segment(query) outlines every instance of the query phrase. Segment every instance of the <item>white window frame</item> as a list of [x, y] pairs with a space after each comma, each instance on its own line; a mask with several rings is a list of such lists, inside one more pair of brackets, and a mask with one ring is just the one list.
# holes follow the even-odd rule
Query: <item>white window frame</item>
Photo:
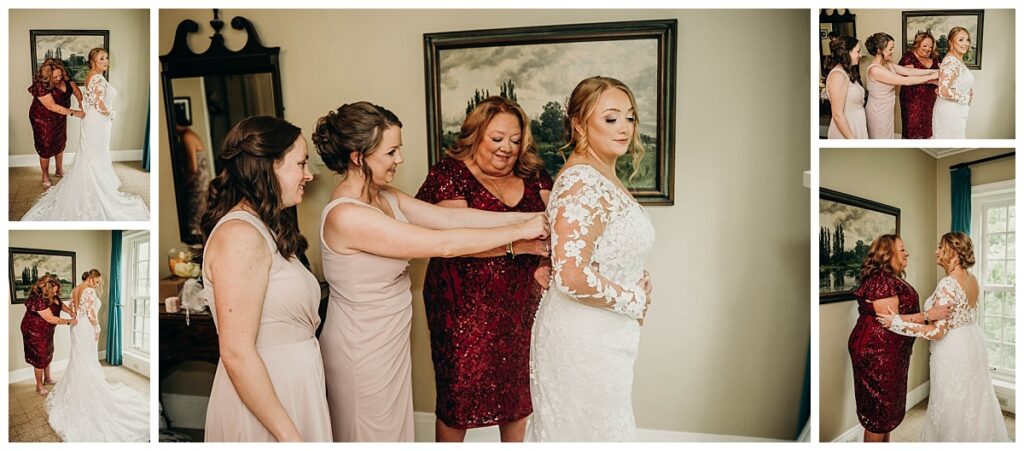
[[[1015, 206], [1015, 180], [973, 186], [971, 196], [971, 237], [975, 245], [976, 265], [970, 270], [980, 282], [981, 290], [979, 296], [982, 300], [987, 292], [1007, 292], [1016, 294], [1016, 281], [1011, 285], [986, 285], [984, 272], [987, 257], [985, 235], [985, 223], [984, 212], [985, 208], [997, 204]], [[1015, 383], [1015, 371], [992, 367], [991, 372], [994, 382], [1003, 381], [1011, 384]], [[979, 321], [984, 321], [985, 316], [984, 307], [984, 301], [981, 304]], [[1017, 260], [1015, 255], [1013, 260], [1015, 265]]]
[[[152, 314], [150, 286], [152, 285], [152, 243], [149, 233], [142, 231], [130, 231], [122, 234], [122, 261], [124, 265], [124, 277], [122, 281], [122, 297], [125, 301], [122, 305], [122, 340], [124, 352], [134, 354], [147, 359], [149, 358], [153, 340], [151, 318]], [[149, 325], [149, 332], [140, 332], [149, 336], [150, 345], [146, 347], [139, 347], [135, 345], [135, 338], [134, 322], [136, 315], [136, 306], [138, 302], [146, 302], [142, 318], [143, 324]], [[149, 281], [141, 293], [136, 293], [137, 281], [136, 267], [139, 257], [149, 260], [150, 273], [143, 275]], [[136, 249], [138, 245], [147, 241], [151, 250], [145, 255], [137, 255]]]

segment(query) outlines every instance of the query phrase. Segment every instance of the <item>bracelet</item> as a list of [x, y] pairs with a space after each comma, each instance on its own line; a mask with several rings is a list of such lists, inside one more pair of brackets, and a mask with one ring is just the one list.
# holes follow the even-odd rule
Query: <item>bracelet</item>
[[506, 256], [510, 258], [514, 259], [515, 255], [511, 242], [509, 242], [506, 246]]

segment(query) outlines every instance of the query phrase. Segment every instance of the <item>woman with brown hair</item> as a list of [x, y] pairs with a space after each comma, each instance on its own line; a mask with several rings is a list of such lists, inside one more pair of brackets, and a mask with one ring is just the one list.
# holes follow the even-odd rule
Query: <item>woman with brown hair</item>
[[941, 237], [935, 253], [936, 264], [943, 268], [946, 275], [938, 284], [934, 292], [925, 302], [925, 309], [935, 305], [946, 306], [952, 310], [949, 319], [919, 322], [912, 315], [880, 314], [877, 319], [883, 326], [898, 334], [930, 340], [930, 391], [928, 408], [920, 439], [926, 442], [1009, 442], [1006, 426], [992, 384], [987, 356], [986, 337], [979, 323], [979, 305], [980, 287], [976, 278], [967, 270], [975, 264], [973, 244], [967, 233], [949, 232]]
[[220, 356], [206, 416], [206, 441], [330, 441], [332, 436], [326, 399], [323, 363], [315, 333], [320, 322], [318, 311], [320, 292], [318, 281], [300, 261], [308, 245], [299, 230], [293, 208], [303, 200], [304, 185], [313, 179], [307, 166], [308, 150], [299, 128], [283, 120], [267, 116], [244, 118], [228, 132], [219, 156], [222, 169], [209, 186], [201, 224], [205, 239], [203, 275], [204, 289], [218, 331]]
[[56, 325], [73, 325], [77, 323], [72, 313], [72, 319], [60, 318], [60, 312], [65, 311], [71, 312], [71, 308], [59, 300], [60, 285], [59, 281], [50, 275], [44, 275], [34, 283], [24, 304], [26, 309], [20, 326], [23, 337], [25, 361], [33, 366], [37, 393], [45, 397], [50, 392], [43, 386], [55, 384], [50, 375], [50, 364], [53, 358], [54, 348], [53, 338]]
[[965, 55], [971, 51], [971, 36], [967, 29], [958, 26], [951, 29], [948, 35], [948, 51], [940, 66], [938, 83], [937, 98], [933, 111], [933, 137], [937, 139], [966, 139], [966, 124], [971, 104], [974, 97], [973, 87], [974, 76], [964, 62]]
[[81, 119], [85, 117], [84, 111], [71, 109], [71, 98], [75, 96], [81, 109], [83, 98], [82, 93], [61, 61], [54, 58], [48, 58], [41, 64], [34, 77], [33, 84], [27, 89], [33, 97], [29, 112], [29, 117], [32, 127], [36, 153], [39, 155], [39, 163], [42, 174], [42, 183], [44, 190], [52, 186], [49, 174], [49, 159], [54, 158], [56, 165], [56, 177], [64, 176], [63, 161], [63, 152], [66, 146], [67, 136], [67, 116], [73, 116]]
[[853, 293], [858, 303], [859, 318], [849, 337], [848, 347], [852, 362], [857, 413], [860, 424], [864, 427], [864, 442], [889, 441], [889, 433], [901, 423], [904, 417], [909, 366], [914, 339], [901, 336], [886, 329], [875, 319], [881, 314], [896, 312], [919, 321], [936, 320], [948, 316], [948, 307], [937, 306], [924, 313], [919, 312], [917, 291], [903, 279], [909, 256], [899, 235], [889, 234], [877, 237], [872, 243], [861, 268], [860, 284]]
[[[919, 84], [901, 87], [899, 95], [902, 125], [901, 138], [906, 139], [929, 139], [932, 135], [932, 113], [936, 98], [936, 90], [933, 84]], [[916, 34], [913, 43], [900, 60], [899, 65], [907, 68], [937, 70], [939, 66], [935, 49], [935, 39], [929, 31], [923, 31]]]
[[313, 141], [326, 166], [342, 176], [322, 214], [321, 241], [324, 275], [332, 289], [327, 319], [321, 335], [332, 425], [335, 441], [414, 441], [410, 341], [412, 310], [411, 284], [407, 270], [409, 258], [469, 256], [523, 240], [545, 239], [548, 227], [542, 215], [534, 213], [498, 213], [466, 208], [444, 208], [414, 198], [390, 186], [402, 161], [401, 121], [388, 109], [364, 101], [342, 106], [318, 120]]
[[858, 63], [861, 56], [859, 41], [851, 36], [840, 36], [830, 43], [831, 55], [826, 66], [826, 93], [830, 102], [832, 118], [828, 130], [828, 139], [868, 139], [867, 122], [864, 106], [865, 91], [860, 82], [860, 76]]
[[868, 92], [868, 99], [865, 107], [868, 132], [870, 139], [893, 139], [895, 135], [895, 127], [894, 112], [896, 100], [896, 86], [904, 87], [924, 84], [937, 79], [937, 70], [910, 69], [896, 64], [892, 61], [895, 43], [892, 36], [883, 32], [872, 34], [865, 42], [866, 50], [874, 57], [866, 72], [866, 88]]
[[[529, 353], [530, 333], [540, 296], [532, 275], [542, 258], [548, 255], [547, 242], [539, 240], [521, 240], [464, 257], [431, 259], [424, 280], [423, 297], [431, 338], [431, 347], [437, 393], [435, 431], [436, 441], [463, 441], [467, 429], [498, 425], [502, 441], [522, 441], [528, 416], [532, 411], [529, 389]], [[529, 120], [520, 106], [510, 99], [494, 96], [483, 100], [467, 115], [455, 144], [446, 157], [432, 167], [417, 195], [418, 199], [448, 208], [468, 208], [499, 212], [543, 212], [546, 206], [552, 183], [533, 144]]]
[[615, 163], [626, 154], [631, 154], [635, 176], [644, 152], [640, 134], [640, 121], [633, 92], [619, 80], [595, 75], [580, 82], [569, 96], [565, 129], [571, 153], [553, 185], [547, 212], [551, 228], [552, 263], [550, 285], [540, 302], [531, 337], [531, 394], [534, 411], [527, 428], [527, 441], [637, 441], [637, 434], [632, 407], [633, 368], [638, 354], [640, 330], [647, 313], [653, 287], [643, 262], [654, 243], [655, 231], [650, 218], [618, 177]]

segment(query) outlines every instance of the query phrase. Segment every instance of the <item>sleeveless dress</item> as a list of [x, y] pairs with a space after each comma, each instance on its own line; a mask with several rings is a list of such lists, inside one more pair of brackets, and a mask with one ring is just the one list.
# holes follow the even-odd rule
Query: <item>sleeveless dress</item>
[[[429, 330], [436, 387], [436, 417], [449, 426], [465, 429], [509, 423], [528, 416], [532, 411], [529, 387], [529, 353], [531, 330], [540, 298], [540, 289], [532, 277], [540, 259], [537, 255], [517, 255], [513, 260], [503, 255], [498, 257], [477, 258], [471, 257], [431, 258], [424, 277], [423, 296]], [[552, 180], [545, 174], [524, 181], [524, 195], [514, 207], [506, 205], [483, 186], [462, 161], [447, 156], [432, 167], [416, 196], [421, 200], [435, 204], [443, 200], [464, 199], [470, 208], [498, 212], [541, 212], [546, 208], [540, 191], [551, 190]]]
[[878, 322], [871, 301], [894, 296], [898, 296], [898, 314], [919, 313], [918, 293], [904, 280], [885, 272], [879, 272], [862, 281], [854, 293], [858, 303], [859, 318], [849, 337], [848, 346], [853, 369], [856, 404], [859, 422], [870, 432], [884, 434], [896, 428], [904, 420], [910, 358], [913, 350], [914, 338], [902, 336], [888, 330]]
[[947, 90], [952, 99], [938, 97], [934, 105], [932, 125], [934, 139], [966, 139], [966, 124], [970, 108], [971, 92], [975, 77], [961, 59], [949, 54], [943, 60], [940, 67], [939, 85]]
[[552, 280], [541, 301], [532, 331], [531, 350], [531, 392], [534, 411], [527, 426], [526, 441], [637, 441], [637, 434], [632, 405], [633, 372], [638, 350], [640, 331], [639, 318], [643, 318], [647, 297], [639, 283], [644, 273], [644, 260], [654, 243], [655, 231], [651, 220], [635, 199], [590, 165], [576, 165], [564, 170], [554, 183], [547, 211], [551, 232], [552, 260]]
[[870, 74], [870, 66], [878, 66], [885, 70], [889, 70], [880, 64], [871, 64], [868, 68], [868, 73], [866, 77], [866, 87], [868, 94], [868, 98], [865, 109], [868, 133], [869, 139], [894, 139], [894, 112], [896, 100], [896, 87], [888, 84], [873, 80]]
[[[221, 218], [211, 233], [211, 239], [222, 224], [232, 220], [245, 221], [258, 230], [265, 240], [272, 255], [272, 260], [256, 345], [257, 350], [266, 367], [275, 391], [287, 413], [298, 429], [303, 441], [331, 441], [331, 429], [326, 398], [324, 374], [319, 345], [314, 333], [320, 322], [318, 312], [320, 292], [317, 280], [296, 258], [286, 259], [279, 253], [271, 232], [259, 218], [245, 211], [233, 211]], [[223, 364], [219, 360], [210, 396], [205, 425], [206, 442], [266, 442], [277, 441], [240, 399]], [[212, 279], [204, 275], [205, 283], [204, 292], [216, 325], [218, 319]]]
[[[841, 80], [845, 81], [847, 90], [844, 108], [845, 115], [851, 130], [854, 135], [853, 139], [869, 139], [868, 135], [866, 114], [864, 107], [864, 99], [865, 91], [859, 82], [850, 82], [849, 78], [843, 70], [841, 66], [837, 66], [829, 73], [838, 71], [842, 76]], [[828, 131], [828, 139], [845, 139], [837, 127], [833, 118], [830, 123]]]
[[54, 387], [45, 403], [49, 424], [57, 435], [65, 442], [145, 442], [149, 440], [149, 392], [138, 392], [120, 383], [108, 384], [97, 357], [98, 345], [96, 338], [100, 328], [92, 326], [102, 305], [94, 288], [85, 288], [81, 291], [76, 325], [68, 327], [71, 336], [68, 364], [63, 376]]
[[35, 149], [40, 158], [48, 158], [56, 156], [65, 150], [67, 138], [67, 116], [53, 112], [46, 108], [39, 99], [49, 94], [55, 104], [67, 108], [71, 108], [71, 98], [75, 95], [70, 81], [63, 80], [65, 89], [47, 88], [45, 83], [37, 82], [27, 89], [33, 97], [29, 112], [29, 117], [33, 132]]
[[[327, 378], [327, 391], [335, 442], [412, 442], [414, 438], [410, 335], [411, 331], [412, 310], [408, 260], [384, 257], [362, 252], [350, 255], [337, 254], [327, 246], [322, 233], [329, 211], [344, 202], [375, 208], [358, 200], [342, 197], [329, 202], [322, 211], [320, 240], [323, 260], [324, 275], [330, 286], [330, 299], [325, 324], [320, 337]], [[399, 221], [408, 222], [391, 193], [381, 192]]]
[[[117, 93], [115, 88], [99, 73], [89, 80], [83, 96], [83, 109], [86, 115], [82, 122], [79, 148], [72, 166], [62, 180], [47, 190], [20, 220], [29, 221], [148, 221], [149, 209], [141, 197], [118, 191], [121, 183], [113, 168], [110, 145], [111, 127], [116, 114], [113, 108]], [[100, 102], [108, 109], [109, 116], [101, 113]]]
[[[924, 83], [916, 85], [901, 86], [899, 94], [902, 124], [901, 138], [906, 139], [929, 139], [932, 135], [932, 123], [933, 109], [936, 99], [936, 88], [933, 84]], [[930, 67], [926, 67], [913, 53], [908, 51], [903, 56], [899, 64], [903, 66], [911, 65], [917, 69], [939, 69], [939, 64], [934, 58]]]

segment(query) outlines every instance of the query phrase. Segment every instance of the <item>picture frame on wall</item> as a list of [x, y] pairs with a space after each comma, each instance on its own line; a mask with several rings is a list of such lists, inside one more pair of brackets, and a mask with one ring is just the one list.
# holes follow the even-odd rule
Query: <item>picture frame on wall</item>
[[645, 150], [637, 176], [631, 179], [633, 160], [629, 155], [619, 159], [617, 172], [639, 203], [650, 205], [673, 205], [674, 170], [677, 19], [543, 26], [432, 33], [424, 34], [425, 70], [429, 164], [438, 162], [456, 140], [465, 117], [478, 102], [491, 95], [500, 95], [517, 102], [527, 113], [534, 142], [549, 175], [554, 177], [564, 164], [567, 153], [564, 126], [566, 104], [574, 86], [588, 77], [599, 75], [618, 79], [631, 88], [636, 100], [640, 134]]
[[[88, 54], [94, 48], [101, 47], [109, 53], [109, 30], [30, 30], [30, 49], [32, 76], [36, 75], [41, 64], [48, 58], [58, 58], [68, 70], [71, 79], [83, 89], [86, 75], [89, 70]], [[103, 74], [109, 81], [109, 74]]]
[[187, 96], [177, 96], [173, 98], [173, 104], [175, 115], [175, 124], [188, 127], [193, 124], [192, 116], [191, 99]]
[[9, 262], [11, 298], [12, 304], [23, 304], [28, 297], [31, 288], [43, 275], [50, 274], [57, 276], [61, 284], [60, 299], [68, 299], [77, 281], [76, 253], [72, 251], [10, 247], [9, 252]]
[[981, 70], [984, 28], [984, 10], [924, 10], [920, 11], [902, 11], [902, 39], [904, 52], [910, 48], [918, 32], [929, 31], [935, 38], [935, 50], [938, 54], [938, 61], [942, 60], [948, 51], [947, 36], [950, 30], [957, 26], [966, 28], [971, 36], [971, 48], [964, 57], [964, 62], [969, 69]]
[[853, 292], [860, 282], [859, 277], [861, 265], [875, 238], [884, 234], [899, 234], [900, 226], [900, 208], [821, 187], [819, 200], [819, 304], [854, 300]]

